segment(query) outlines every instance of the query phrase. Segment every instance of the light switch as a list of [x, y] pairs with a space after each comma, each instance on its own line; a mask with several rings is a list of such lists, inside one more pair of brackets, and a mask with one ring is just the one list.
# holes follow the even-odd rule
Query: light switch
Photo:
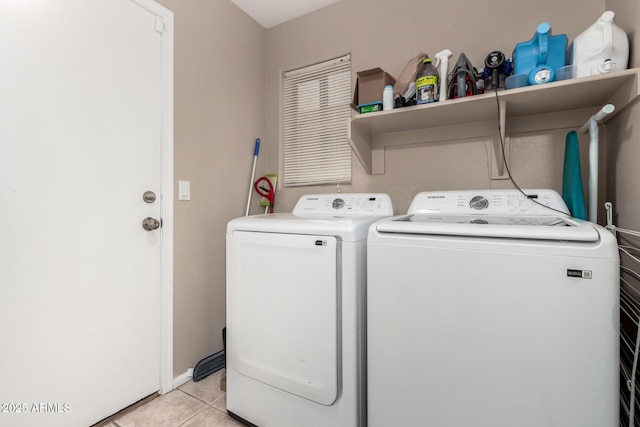
[[178, 189], [179, 194], [179, 200], [183, 201], [187, 201], [190, 200], [190, 181], [179, 181], [179, 186], [178, 184], [179, 190]]

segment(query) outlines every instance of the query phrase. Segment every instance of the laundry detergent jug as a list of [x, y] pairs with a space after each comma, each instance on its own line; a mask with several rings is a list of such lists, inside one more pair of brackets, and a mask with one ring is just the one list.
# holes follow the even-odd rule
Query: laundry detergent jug
[[550, 24], [544, 22], [538, 25], [536, 32], [530, 41], [517, 43], [513, 52], [513, 57], [514, 75], [522, 74], [527, 75], [529, 84], [537, 84], [550, 82], [555, 80], [555, 71], [560, 68], [566, 65], [567, 40], [567, 36], [563, 34], [552, 36]]
[[576, 71], [576, 77], [580, 77], [604, 74], [618, 70], [623, 70], [627, 68], [629, 52], [629, 44], [627, 34], [613, 22], [615, 14], [611, 11], [605, 11], [594, 24], [574, 39], [569, 48], [568, 56], [570, 64], [575, 65]]

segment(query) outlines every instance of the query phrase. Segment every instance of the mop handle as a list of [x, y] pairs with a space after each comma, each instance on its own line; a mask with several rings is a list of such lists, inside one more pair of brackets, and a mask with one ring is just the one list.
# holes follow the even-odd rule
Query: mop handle
[[261, 139], [257, 138], [255, 143], [253, 163], [251, 177], [249, 185], [249, 191], [248, 196], [245, 216], [249, 216], [250, 205], [253, 188], [253, 184], [255, 175], [256, 165], [259, 152], [260, 144], [260, 140]]

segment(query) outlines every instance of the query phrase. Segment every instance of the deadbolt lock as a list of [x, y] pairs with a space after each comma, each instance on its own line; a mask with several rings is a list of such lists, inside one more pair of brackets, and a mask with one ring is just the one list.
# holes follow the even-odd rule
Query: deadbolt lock
[[156, 194], [152, 191], [147, 191], [143, 194], [143, 198], [144, 202], [148, 203], [152, 203], [155, 202], [156, 198]]

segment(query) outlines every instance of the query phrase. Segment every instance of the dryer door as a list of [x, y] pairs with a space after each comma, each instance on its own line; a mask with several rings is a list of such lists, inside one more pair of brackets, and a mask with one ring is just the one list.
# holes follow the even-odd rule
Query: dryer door
[[234, 232], [231, 241], [227, 289], [230, 294], [228, 299], [229, 321], [227, 328], [231, 358], [238, 372], [266, 384], [324, 405], [330, 405], [336, 400], [338, 389], [338, 298], [339, 292], [338, 269], [339, 243], [335, 237], [253, 232]]

